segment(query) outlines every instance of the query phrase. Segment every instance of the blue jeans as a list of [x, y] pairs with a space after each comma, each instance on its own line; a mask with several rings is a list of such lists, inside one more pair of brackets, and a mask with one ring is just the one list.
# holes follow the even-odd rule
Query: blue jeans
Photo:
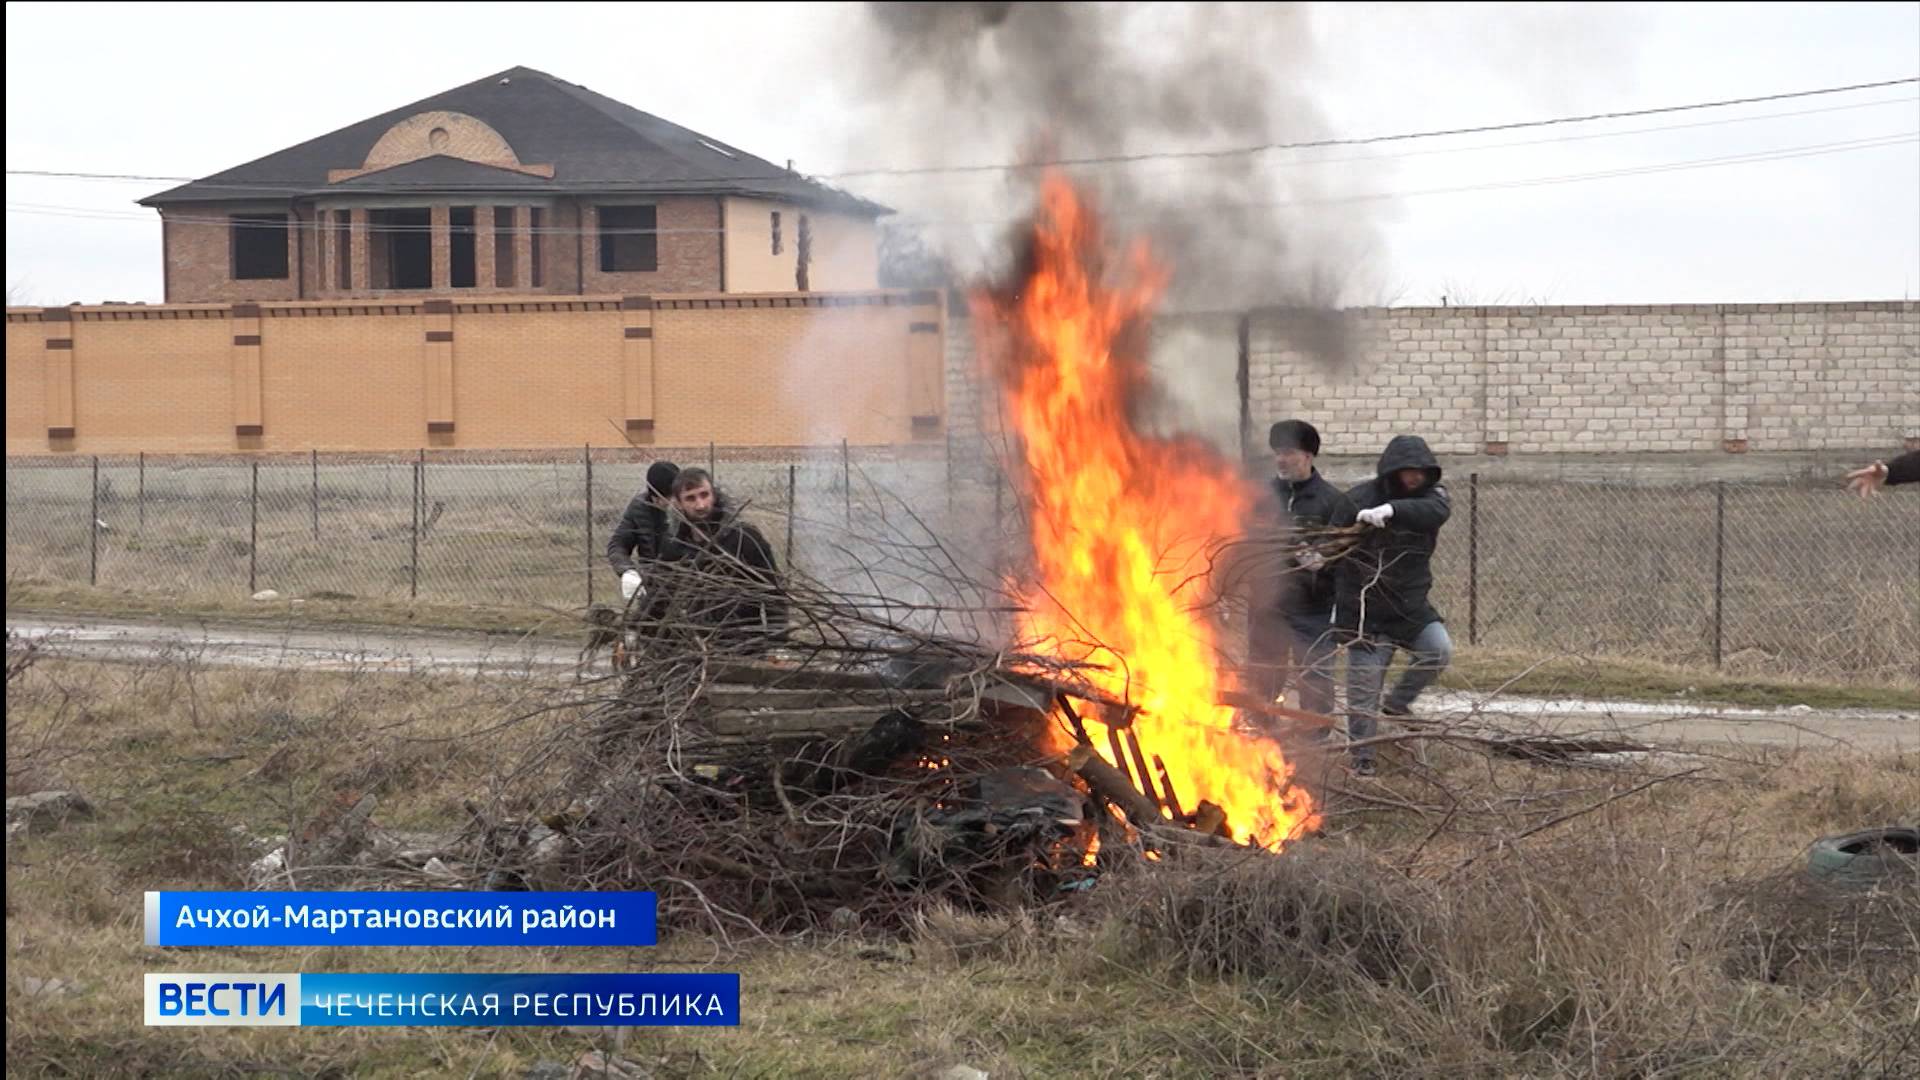
[[[1347, 675], [1348, 736], [1355, 742], [1374, 737], [1382, 710], [1380, 698], [1388, 667], [1397, 648], [1410, 652], [1410, 661], [1386, 698], [1383, 711], [1388, 715], [1407, 713], [1417, 696], [1433, 683], [1451, 662], [1453, 645], [1443, 622], [1435, 621], [1426, 625], [1410, 643], [1366, 638], [1349, 645]], [[1374, 747], [1362, 746], [1352, 751], [1356, 761], [1372, 761]]]
[[1333, 711], [1333, 672], [1335, 645], [1329, 618], [1265, 616], [1254, 619], [1250, 635], [1248, 688], [1264, 703], [1271, 703], [1297, 678], [1303, 710], [1326, 715]]

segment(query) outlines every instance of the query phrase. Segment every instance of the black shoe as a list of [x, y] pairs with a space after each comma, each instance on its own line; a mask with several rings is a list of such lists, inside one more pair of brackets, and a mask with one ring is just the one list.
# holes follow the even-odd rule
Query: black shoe
[[1355, 776], [1366, 777], [1373, 777], [1377, 775], [1377, 767], [1375, 761], [1370, 759], [1356, 759], [1352, 764], [1352, 771]]
[[1397, 720], [1405, 720], [1412, 716], [1409, 708], [1387, 705], [1382, 707], [1381, 712], [1382, 719]]

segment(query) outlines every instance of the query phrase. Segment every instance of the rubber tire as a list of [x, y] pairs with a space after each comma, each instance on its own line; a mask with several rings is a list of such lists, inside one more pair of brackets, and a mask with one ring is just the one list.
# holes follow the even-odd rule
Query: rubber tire
[[1920, 879], [1920, 828], [1896, 826], [1864, 830], [1824, 838], [1815, 842], [1808, 855], [1808, 872], [1814, 878], [1836, 884], [1861, 886], [1910, 878]]

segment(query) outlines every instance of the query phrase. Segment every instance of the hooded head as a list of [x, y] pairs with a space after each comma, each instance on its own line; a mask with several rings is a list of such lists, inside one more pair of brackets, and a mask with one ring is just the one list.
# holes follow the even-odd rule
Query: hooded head
[[649, 496], [663, 501], [671, 497], [680, 469], [676, 464], [668, 461], [655, 461], [649, 468], [646, 475]]
[[1425, 489], [1439, 482], [1442, 476], [1442, 470], [1430, 448], [1420, 436], [1400, 435], [1391, 439], [1381, 456], [1377, 468], [1377, 474], [1382, 484], [1398, 494], [1411, 494]]

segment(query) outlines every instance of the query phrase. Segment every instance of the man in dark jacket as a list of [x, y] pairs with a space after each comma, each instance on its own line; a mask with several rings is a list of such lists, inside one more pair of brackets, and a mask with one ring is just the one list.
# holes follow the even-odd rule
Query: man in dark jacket
[[[1414, 701], [1439, 675], [1451, 660], [1452, 644], [1442, 619], [1428, 599], [1433, 580], [1431, 562], [1439, 532], [1450, 515], [1450, 500], [1441, 482], [1442, 470], [1424, 440], [1416, 436], [1394, 436], [1379, 459], [1376, 478], [1349, 491], [1350, 508], [1333, 521], [1335, 525], [1361, 524], [1368, 530], [1338, 566], [1334, 620], [1348, 640], [1348, 736], [1357, 743], [1375, 735], [1378, 716], [1407, 716]], [[1407, 650], [1412, 660], [1381, 705], [1380, 695], [1395, 648]], [[1361, 745], [1352, 752], [1356, 771], [1370, 774], [1374, 768], [1373, 748]]]
[[645, 489], [633, 497], [610, 537], [606, 550], [606, 556], [614, 572], [619, 575], [623, 602], [630, 604], [645, 588], [645, 580], [654, 563], [662, 557], [670, 538], [669, 507], [673, 488], [680, 471], [676, 464], [666, 461], [656, 461], [648, 469]]
[[1301, 707], [1325, 715], [1333, 710], [1332, 674], [1334, 643], [1332, 622], [1335, 594], [1335, 571], [1319, 548], [1320, 536], [1334, 518], [1354, 513], [1346, 495], [1322, 478], [1313, 464], [1322, 444], [1316, 428], [1302, 420], [1287, 420], [1273, 425], [1268, 439], [1274, 455], [1275, 475], [1255, 514], [1262, 533], [1281, 541], [1278, 551], [1265, 551], [1254, 584], [1249, 621], [1249, 689], [1264, 704], [1273, 703], [1291, 679], [1299, 679]]
[[741, 519], [734, 507], [717, 491], [707, 470], [691, 467], [680, 472], [673, 486], [673, 507], [678, 521], [662, 556], [667, 560], [669, 600], [667, 618], [679, 620], [690, 626], [718, 630], [731, 646], [744, 647], [760, 646], [786, 630], [788, 608], [772, 547], [758, 529]]
[[1895, 458], [1890, 462], [1878, 461], [1848, 474], [1849, 486], [1864, 499], [1876, 495], [1880, 487], [1908, 484], [1920, 484], [1920, 450], [1914, 450]]

